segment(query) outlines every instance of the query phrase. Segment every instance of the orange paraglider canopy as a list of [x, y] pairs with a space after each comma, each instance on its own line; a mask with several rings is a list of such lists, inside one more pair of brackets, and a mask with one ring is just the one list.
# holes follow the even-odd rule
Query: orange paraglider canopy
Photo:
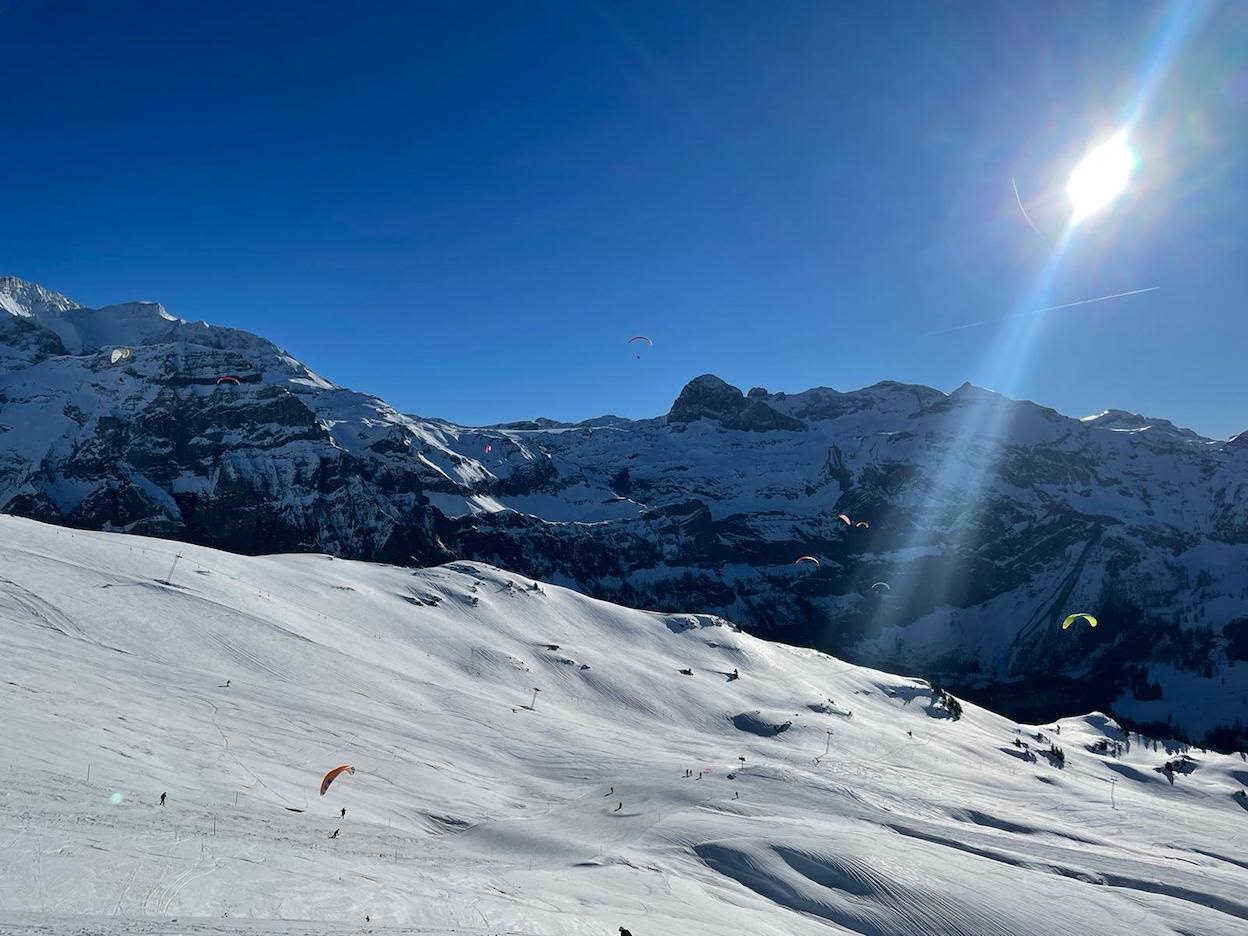
[[837, 515], [837, 519], [841, 520], [847, 525], [853, 526], [853, 522], [847, 515], [842, 513]]
[[346, 772], [353, 775], [356, 769], [350, 765], [342, 765], [327, 772], [321, 782], [320, 789], [320, 795], [324, 795], [331, 784], [341, 773]]

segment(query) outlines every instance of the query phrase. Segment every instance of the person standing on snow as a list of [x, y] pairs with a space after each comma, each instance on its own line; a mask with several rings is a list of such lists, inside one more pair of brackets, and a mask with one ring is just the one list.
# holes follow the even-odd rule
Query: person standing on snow
[[345, 807], [343, 807], [340, 814], [340, 818], [345, 818]]
[[163, 792], [160, 796], [160, 804], [162, 807], [165, 805], [165, 801], [167, 796], [167, 792]]

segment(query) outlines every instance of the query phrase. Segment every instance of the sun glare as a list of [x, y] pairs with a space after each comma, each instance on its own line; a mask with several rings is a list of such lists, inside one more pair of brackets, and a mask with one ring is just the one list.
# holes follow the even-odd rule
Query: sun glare
[[1120, 132], [1111, 139], [1092, 150], [1074, 169], [1067, 185], [1067, 194], [1073, 206], [1073, 220], [1077, 223], [1105, 206], [1126, 188], [1137, 161], [1135, 155], [1127, 142], [1125, 132]]

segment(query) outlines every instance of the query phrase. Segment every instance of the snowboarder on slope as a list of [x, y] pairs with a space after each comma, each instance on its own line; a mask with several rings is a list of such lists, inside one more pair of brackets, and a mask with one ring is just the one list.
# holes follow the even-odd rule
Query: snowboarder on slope
[[162, 807], [165, 805], [165, 801], [167, 796], [167, 792], [163, 792], [160, 796], [160, 804]]

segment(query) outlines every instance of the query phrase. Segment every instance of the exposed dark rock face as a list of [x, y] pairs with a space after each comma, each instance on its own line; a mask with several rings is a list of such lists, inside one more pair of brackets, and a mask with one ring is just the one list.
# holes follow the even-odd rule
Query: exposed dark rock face
[[668, 421], [673, 424], [686, 423], [705, 418], [720, 423], [727, 429], [756, 432], [775, 430], [803, 431], [808, 427], [801, 420], [783, 415], [762, 401], [765, 391], [751, 391], [750, 398], [744, 397], [739, 389], [712, 375], [704, 375], [689, 382], [681, 392], [668, 414]]

